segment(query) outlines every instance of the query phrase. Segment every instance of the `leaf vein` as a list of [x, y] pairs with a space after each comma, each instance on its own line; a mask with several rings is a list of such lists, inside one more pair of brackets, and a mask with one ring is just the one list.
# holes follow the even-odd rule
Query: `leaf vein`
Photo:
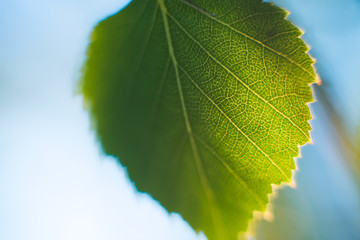
[[229, 73], [245, 87], [252, 93], [268, 105], [274, 110], [286, 119], [299, 130], [303, 133], [306, 138], [308, 138], [307, 134], [296, 124], [287, 116], [275, 107], [272, 104], [262, 97], [256, 92], [251, 88], [229, 69], [225, 66], [218, 60], [209, 52], [192, 36], [186, 31], [183, 27], [171, 14], [167, 12], [168, 15], [182, 31], [208, 55], [219, 65], [225, 70]]
[[263, 202], [264, 201], [260, 200], [256, 193], [253, 191], [251, 189], [241, 177], [228, 165], [224, 159], [220, 156], [207, 144], [201, 139], [197, 136], [195, 134], [196, 139], [206, 148], [208, 149], [208, 151], [212, 153], [221, 163], [234, 178], [246, 189], [253, 198], [257, 201], [260, 206]]
[[219, 229], [220, 226], [224, 226], [219, 216], [221, 216], [218, 209], [218, 205], [216, 201], [215, 196], [211, 188], [208, 180], [203, 168], [202, 162], [196, 145], [189, 120], [187, 112], [184, 98], [180, 79], [177, 60], [176, 60], [173, 48], [172, 43], [169, 26], [168, 27], [167, 11], [164, 0], [158, 0], [159, 5], [162, 12], [166, 37], [168, 44], [169, 51], [174, 67], [181, 105], [187, 132], [189, 136], [190, 143], [194, 156], [196, 168], [198, 172], [201, 184], [205, 192], [206, 197], [208, 198], [209, 204], [211, 206], [216, 206], [216, 209], [210, 206], [212, 218], [214, 225], [215, 231], [218, 236], [222, 236], [221, 232], [217, 232], [222, 228]]
[[226, 113], [208, 96], [188, 74], [180, 65], [178, 65], [179, 69], [183, 71], [184, 73], [194, 85], [200, 92], [203, 95], [215, 106], [218, 110], [234, 127], [254, 146], [268, 159], [273, 166], [277, 168], [284, 177], [289, 181], [291, 180], [287, 177], [287, 176], [277, 164], [270, 158], [268, 154], [263, 151], [249, 136], [242, 131], [240, 127], [238, 127]]
[[204, 13], [195, 8], [192, 8], [198, 11], [200, 13], [218, 23], [223, 25], [227, 27], [231, 30], [240, 34], [246, 38], [247, 38], [260, 45], [264, 47], [278, 55], [281, 56], [304, 71], [305, 72], [306, 72], [311, 78], [313, 74], [309, 72], [309, 71], [299, 64], [294, 61], [286, 55], [268, 46], [262, 42], [252, 37], [241, 31], [222, 21], [214, 17]]

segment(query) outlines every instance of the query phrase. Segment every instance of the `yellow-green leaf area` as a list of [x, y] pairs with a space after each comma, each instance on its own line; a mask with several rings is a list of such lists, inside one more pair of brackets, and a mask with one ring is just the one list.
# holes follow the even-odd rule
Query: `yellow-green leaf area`
[[106, 153], [117, 157], [127, 170], [139, 191], [148, 193], [170, 212], [178, 212], [196, 231], [203, 231], [209, 240], [236, 240], [241, 232], [245, 231], [254, 211], [264, 211], [272, 190], [271, 185], [291, 181], [292, 172], [295, 168], [294, 158], [299, 155], [298, 146], [310, 141], [310, 112], [307, 104], [313, 100], [310, 86], [315, 80], [313, 61], [306, 53], [309, 49], [300, 38], [301, 31], [284, 18], [288, 15], [284, 10], [258, 0], [134, 0], [123, 10], [98, 24], [92, 36], [82, 84], [85, 99], [94, 120], [96, 131]]

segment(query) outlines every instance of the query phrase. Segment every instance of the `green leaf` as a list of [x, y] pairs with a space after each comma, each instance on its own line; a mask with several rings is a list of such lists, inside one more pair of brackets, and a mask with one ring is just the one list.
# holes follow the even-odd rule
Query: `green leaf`
[[116, 156], [127, 169], [130, 177], [140, 191], [149, 193], [170, 212], [178, 212], [195, 230], [203, 231], [210, 240], [235, 240], [240, 232], [246, 231], [248, 222], [254, 210], [263, 211], [268, 201], [268, 195], [272, 190], [271, 184], [290, 182], [295, 165], [293, 158], [299, 155], [298, 146], [310, 141], [310, 113], [307, 104], [313, 100], [310, 85], [315, 81], [313, 61], [306, 53], [308, 48], [299, 37], [302, 32], [286, 20], [287, 12], [272, 5], [258, 0], [192, 0], [134, 0], [124, 10], [100, 23], [93, 33], [83, 80], [83, 92], [95, 122], [97, 132], [106, 153]]

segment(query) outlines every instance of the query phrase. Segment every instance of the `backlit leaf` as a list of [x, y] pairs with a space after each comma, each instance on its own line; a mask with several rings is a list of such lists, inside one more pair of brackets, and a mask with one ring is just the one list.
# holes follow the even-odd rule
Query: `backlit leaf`
[[310, 113], [307, 104], [313, 100], [309, 85], [315, 81], [313, 61], [306, 53], [308, 49], [300, 38], [302, 32], [285, 19], [288, 12], [258, 0], [134, 0], [124, 10], [100, 23], [94, 31], [84, 72], [83, 89], [85, 98], [94, 119], [98, 136], [106, 153], [118, 157], [121, 163], [126, 166], [130, 177], [140, 191], [149, 193], [170, 212], [178, 212], [195, 230], [203, 231], [210, 240], [235, 240], [240, 232], [246, 231], [248, 222], [254, 210], [263, 211], [268, 201], [268, 194], [272, 191], [271, 184], [290, 182], [295, 165], [293, 158], [299, 155], [298, 146], [310, 141]]

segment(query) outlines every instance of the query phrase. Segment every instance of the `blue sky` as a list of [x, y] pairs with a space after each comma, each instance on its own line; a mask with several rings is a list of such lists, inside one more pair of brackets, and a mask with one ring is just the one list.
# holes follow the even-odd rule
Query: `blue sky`
[[[139, 194], [129, 181], [125, 170], [111, 157], [104, 156], [91, 128], [88, 115], [83, 109], [82, 98], [75, 92], [91, 31], [98, 21], [122, 8], [128, 2], [119, 0], [52, 0], [12, 0], [0, 2], [0, 154], [0, 240], [62, 240], [83, 239], [92, 240], [195, 239], [206, 239], [203, 235], [198, 236], [178, 214], [169, 214], [146, 194]], [[318, 65], [331, 81], [335, 94], [334, 101], [343, 103], [342, 112], [351, 127], [356, 125], [360, 116], [360, 69], [360, 11], [359, 2], [352, 0], [343, 1], [327, 0], [277, 0], [278, 5], [291, 9], [290, 19], [306, 31], [304, 38], [313, 48], [311, 52], [318, 60]], [[320, 238], [348, 234], [358, 234], [360, 218], [360, 201], [354, 190], [357, 186], [352, 181], [348, 171], [342, 164], [341, 153], [335, 150], [334, 144], [327, 130], [328, 123], [320, 107], [314, 104], [312, 110], [317, 118], [312, 123], [315, 130], [312, 135], [315, 145], [303, 147], [303, 158], [299, 160], [298, 189], [280, 192], [281, 199], [290, 199], [294, 211], [300, 212], [307, 208], [307, 216], [318, 230]], [[318, 215], [331, 210], [326, 221]], [[335, 226], [339, 229], [336, 233], [327, 230]], [[340, 220], [348, 225], [339, 227]], [[325, 235], [325, 230], [333, 235]]]

